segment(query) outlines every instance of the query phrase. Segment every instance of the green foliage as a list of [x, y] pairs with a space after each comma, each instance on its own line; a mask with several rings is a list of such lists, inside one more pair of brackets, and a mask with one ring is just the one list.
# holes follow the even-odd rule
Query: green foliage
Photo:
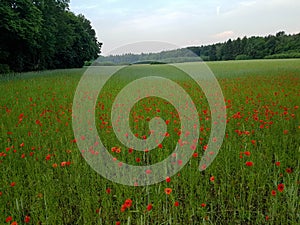
[[82, 67], [85, 61], [97, 58], [100, 52], [101, 44], [97, 40], [95, 36], [95, 32], [92, 28], [90, 22], [82, 15], [77, 16], [68, 9], [69, 0], [40, 0], [36, 1], [28, 0], [1, 0], [0, 9], [0, 56], [0, 63], [9, 65], [10, 69], [17, 72], [35, 70], [63, 68]]
[[91, 66], [93, 62], [94, 61], [85, 61], [84, 64], [84, 66]]
[[235, 60], [246, 60], [251, 59], [251, 57], [247, 55], [241, 54], [243, 55], [237, 55], [235, 58]]
[[[231, 60], [238, 59], [236, 60], [247, 59], [262, 59], [268, 56], [275, 54], [282, 54], [279, 58], [290, 58], [295, 54], [291, 54], [288, 52], [292, 51], [296, 53], [300, 53], [300, 34], [290, 35], [284, 34], [286, 33], [282, 31], [277, 33], [276, 35], [270, 35], [266, 37], [259, 37], [253, 36], [249, 38], [245, 37], [242, 39], [238, 38], [235, 40], [230, 39], [226, 42], [212, 45], [196, 47], [197, 46], [187, 48], [197, 55], [203, 58], [208, 56], [210, 61], [225, 60]], [[273, 57], [277, 59], [277, 56]]]
[[287, 53], [277, 54], [266, 56], [265, 59], [280, 59], [295, 58], [300, 58], [300, 53], [298, 52], [290, 52], [292, 53]]

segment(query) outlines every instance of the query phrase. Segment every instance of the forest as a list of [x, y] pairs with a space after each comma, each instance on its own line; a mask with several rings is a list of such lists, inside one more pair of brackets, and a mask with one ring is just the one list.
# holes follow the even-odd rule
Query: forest
[[209, 61], [243, 60], [256, 59], [270, 59], [293, 58], [300, 58], [300, 33], [296, 34], [286, 34], [283, 30], [274, 35], [270, 35], [263, 37], [256, 36], [239, 38], [235, 40], [230, 39], [226, 42], [209, 45], [195, 46], [157, 53], [151, 53], [114, 55], [105, 57], [100, 57], [97, 62], [99, 64], [103, 64], [107, 65], [112, 64], [124, 64], [140, 62], [150, 62], [155, 63], [155, 61], [170, 63], [194, 61], [200, 61], [198, 60]]
[[235, 40], [230, 39], [224, 43], [220, 43], [206, 46], [196, 47], [188, 47], [189, 50], [193, 51], [196, 55], [200, 56], [204, 60], [214, 61], [225, 60], [237, 60], [254, 59], [277, 58], [296, 58], [300, 57], [300, 33], [295, 35], [287, 34], [282, 30], [274, 35], [270, 35], [265, 37], [253, 36], [249, 38], [246, 37], [242, 38], [238, 38]]
[[95, 30], [91, 27], [91, 22], [82, 15], [75, 15], [69, 8], [69, 0], [0, 0], [0, 72], [6, 72], [13, 71], [17, 72], [43, 70], [49, 69], [68, 68], [82, 67], [86, 61], [96, 59], [100, 53], [101, 45], [97, 40]]

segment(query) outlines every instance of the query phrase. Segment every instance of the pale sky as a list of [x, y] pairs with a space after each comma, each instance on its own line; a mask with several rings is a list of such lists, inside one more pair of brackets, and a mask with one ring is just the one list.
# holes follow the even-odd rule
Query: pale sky
[[[96, 31], [98, 40], [103, 43], [102, 50], [102, 54], [106, 55], [119, 47], [137, 42], [150, 41], [157, 41], [166, 42], [181, 47], [203, 45], [226, 41], [230, 38], [234, 39], [238, 37], [258, 35], [263, 36], [276, 33], [283, 30], [287, 33], [300, 33], [300, 0], [233, 0], [229, 1], [221, 0], [126, 0], [71, 0], [70, 9], [77, 14], [82, 14], [92, 22], [92, 26]], [[146, 43], [143, 49], [143, 46], [135, 52], [148, 52], [153, 50]], [[125, 49], [117, 51], [117, 53], [125, 53]], [[161, 49], [153, 49], [154, 52]]]

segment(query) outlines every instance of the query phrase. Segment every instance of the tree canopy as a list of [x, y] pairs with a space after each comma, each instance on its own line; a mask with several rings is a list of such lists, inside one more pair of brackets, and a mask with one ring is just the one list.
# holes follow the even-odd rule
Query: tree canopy
[[102, 44], [97, 41], [96, 34], [91, 25], [90, 21], [86, 19], [83, 15], [76, 15], [69, 10], [69, 0], [0, 0], [0, 67], [5, 67], [10, 70], [19, 72], [24, 71], [49, 69], [66, 68], [82, 67], [85, 61], [96, 59], [99, 55]]

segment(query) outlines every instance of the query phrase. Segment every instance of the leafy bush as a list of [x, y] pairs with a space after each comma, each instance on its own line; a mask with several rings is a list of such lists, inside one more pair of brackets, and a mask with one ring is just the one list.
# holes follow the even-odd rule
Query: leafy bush
[[94, 61], [85, 61], [84, 64], [84, 66], [91, 66], [93, 62]]
[[118, 65], [116, 63], [108, 61], [105, 61], [101, 62], [97, 61], [93, 63], [92, 66], [113, 66]]
[[288, 53], [276, 54], [270, 55], [265, 57], [265, 59], [278, 59], [293, 58], [300, 58], [300, 53], [298, 52], [292, 52]]
[[251, 59], [251, 57], [247, 55], [243, 54], [239, 55], [237, 55], [235, 59], [236, 60], [247, 60]]

